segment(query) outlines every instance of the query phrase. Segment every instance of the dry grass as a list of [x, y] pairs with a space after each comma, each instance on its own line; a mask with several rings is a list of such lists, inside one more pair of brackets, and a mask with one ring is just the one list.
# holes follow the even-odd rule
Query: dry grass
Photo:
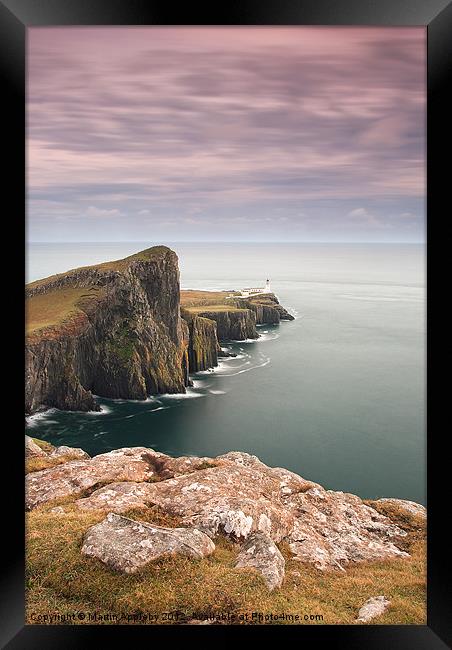
[[183, 310], [191, 314], [209, 313], [216, 312], [241, 312], [248, 311], [245, 309], [241, 309], [232, 304], [208, 304], [210, 305], [184, 307]]
[[181, 307], [192, 307], [212, 305], [216, 306], [226, 304], [230, 302], [227, 297], [232, 296], [237, 292], [231, 291], [209, 291], [187, 290], [182, 290], [180, 293], [180, 299]]
[[31, 437], [31, 438], [36, 445], [41, 449], [47, 453], [48, 453], [52, 452], [55, 448], [52, 444], [46, 441], [37, 438]]
[[83, 313], [81, 307], [86, 298], [90, 300], [99, 296], [99, 289], [94, 287], [90, 288], [79, 288], [65, 287], [43, 294], [39, 294], [26, 299], [26, 334], [29, 335], [41, 330], [56, 326]]
[[[181, 557], [166, 558], [152, 563], [133, 576], [113, 572], [98, 561], [81, 555], [80, 550], [84, 534], [88, 528], [106, 517], [103, 512], [82, 513], [66, 500], [65, 514], [50, 513], [52, 504], [38, 508], [27, 515], [27, 619], [30, 624], [38, 622], [36, 615], [76, 612], [108, 614], [111, 618], [101, 623], [134, 623], [138, 620], [120, 619], [121, 615], [152, 613], [158, 616], [157, 623], [165, 623], [162, 617], [165, 612], [178, 612], [178, 622], [210, 615], [234, 614], [236, 623], [253, 621], [241, 621], [239, 617], [254, 612], [299, 615], [301, 624], [352, 624], [360, 607], [369, 597], [382, 594], [391, 600], [391, 606], [384, 615], [375, 619], [375, 624], [426, 624], [425, 563], [425, 544], [423, 539], [410, 539], [412, 558], [350, 566], [345, 573], [335, 572], [324, 573], [291, 559], [287, 545], [280, 545], [286, 560], [286, 576], [282, 587], [269, 594], [260, 575], [253, 571], [233, 568], [239, 547], [220, 536], [216, 541], [216, 550], [212, 556], [198, 561]], [[166, 526], [177, 526], [179, 521], [154, 507], [131, 511], [126, 516]], [[304, 615], [320, 615], [323, 619], [304, 620]], [[81, 624], [93, 621], [76, 619], [74, 623]]]
[[25, 462], [25, 474], [38, 471], [45, 469], [68, 462], [68, 461], [73, 460], [79, 459], [79, 457], [69, 454], [61, 456], [54, 457], [48, 456], [49, 457], [40, 456], [27, 458]]

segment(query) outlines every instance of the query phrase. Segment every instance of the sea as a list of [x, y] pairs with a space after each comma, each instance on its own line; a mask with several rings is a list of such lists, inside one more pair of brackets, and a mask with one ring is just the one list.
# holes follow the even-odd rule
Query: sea
[[144, 446], [172, 455], [215, 456], [234, 449], [254, 454], [268, 465], [291, 470], [330, 489], [356, 494], [363, 498], [398, 497], [426, 504], [426, 432], [425, 383], [426, 325], [425, 248], [423, 244], [244, 243], [99, 242], [93, 243], [29, 243], [27, 249], [27, 281], [31, 281], [76, 267], [121, 258], [153, 245], [165, 243], [178, 253], [182, 288], [215, 290], [262, 286], [267, 278], [281, 303], [296, 319], [276, 326], [259, 326], [260, 339], [228, 343], [224, 347], [238, 356], [222, 360], [218, 368], [192, 375], [193, 385], [186, 394], [150, 396], [146, 401], [112, 400], [98, 397], [101, 413], [64, 412], [53, 409], [27, 419], [27, 433], [55, 444], [81, 447], [93, 456], [121, 447]]

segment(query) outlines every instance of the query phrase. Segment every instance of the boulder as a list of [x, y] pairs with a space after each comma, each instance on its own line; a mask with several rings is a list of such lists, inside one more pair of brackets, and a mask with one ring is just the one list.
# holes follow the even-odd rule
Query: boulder
[[211, 539], [196, 529], [176, 528], [165, 528], [133, 520], [110, 512], [103, 521], [89, 528], [85, 535], [82, 550], [82, 554], [98, 559], [114, 570], [125, 573], [134, 573], [150, 562], [159, 558], [172, 555], [182, 555], [198, 559], [208, 556], [215, 550], [215, 546]]
[[270, 591], [276, 587], [280, 587], [284, 579], [285, 567], [285, 560], [277, 547], [271, 539], [264, 533], [258, 532], [251, 535], [244, 544], [241, 551], [238, 556], [235, 566], [239, 568], [252, 568], [257, 570], [263, 577]]
[[74, 448], [66, 446], [58, 446], [48, 455], [51, 457], [57, 457], [69, 456], [74, 459], [88, 459], [90, 458], [89, 454], [84, 451], [83, 449], [79, 448]]
[[372, 619], [383, 614], [390, 605], [390, 601], [389, 601], [382, 595], [377, 596], [369, 598], [363, 605], [360, 609], [358, 613], [358, 617], [355, 622], [367, 623]]

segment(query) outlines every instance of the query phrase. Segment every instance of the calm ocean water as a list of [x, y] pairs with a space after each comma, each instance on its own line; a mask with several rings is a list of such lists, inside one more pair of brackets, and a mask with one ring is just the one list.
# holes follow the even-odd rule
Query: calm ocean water
[[[260, 327], [262, 338], [255, 342], [231, 343], [228, 347], [239, 355], [222, 363], [217, 370], [193, 375], [195, 386], [184, 396], [160, 396], [144, 402], [101, 400], [102, 414], [65, 413], [54, 410], [29, 419], [29, 433], [54, 443], [80, 446], [93, 455], [124, 446], [145, 445], [169, 454], [217, 455], [230, 450], [241, 450], [258, 455], [264, 462], [292, 470], [331, 489], [351, 492], [366, 498], [393, 496], [425, 503], [425, 301], [424, 249], [423, 245], [375, 244], [168, 244], [179, 254], [182, 288], [229, 289], [262, 284], [268, 275], [282, 304], [298, 317], [294, 322], [284, 322], [278, 327]], [[140, 243], [103, 243], [29, 244], [27, 276], [29, 281], [79, 266], [120, 258], [154, 244]]]

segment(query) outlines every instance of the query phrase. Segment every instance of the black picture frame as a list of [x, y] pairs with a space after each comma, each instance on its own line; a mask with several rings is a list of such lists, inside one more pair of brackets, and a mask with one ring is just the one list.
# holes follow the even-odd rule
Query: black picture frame
[[[449, 647], [452, 640], [452, 609], [450, 605], [450, 537], [446, 531], [450, 508], [447, 503], [449, 458], [442, 450], [442, 437], [447, 438], [447, 411], [449, 381], [438, 381], [438, 373], [449, 364], [445, 354], [450, 329], [443, 315], [450, 246], [450, 219], [444, 211], [448, 205], [446, 176], [450, 163], [442, 163], [441, 150], [450, 156], [447, 138], [448, 118], [452, 110], [447, 95], [447, 73], [451, 72], [452, 50], [452, 4], [446, 0], [250, 0], [203, 7], [189, 3], [179, 6], [151, 0], [0, 0], [0, 62], [3, 81], [4, 132], [11, 144], [3, 149], [5, 182], [2, 187], [9, 205], [4, 224], [5, 244], [12, 253], [11, 234], [5, 232], [5, 224], [14, 224], [13, 236], [20, 247], [25, 240], [24, 212], [25, 208], [25, 63], [26, 29], [33, 26], [74, 25], [329, 25], [426, 26], [428, 47], [427, 118], [428, 191], [427, 206], [427, 276], [428, 280], [427, 375], [428, 434], [427, 443], [428, 477], [428, 621], [427, 626], [274, 626], [271, 631], [284, 636], [295, 633], [302, 644], [324, 644], [351, 649], [398, 648], [438, 650]], [[23, 475], [23, 437], [12, 425], [4, 427], [3, 482], [5, 492], [2, 501], [3, 534], [0, 636], [1, 647], [11, 648], [75, 648], [93, 645], [113, 632], [115, 643], [135, 641], [137, 635], [146, 635], [148, 644], [159, 630], [143, 626], [25, 626], [24, 522], [22, 512], [24, 496]], [[21, 264], [8, 262], [7, 279], [12, 305], [12, 286], [17, 282], [17, 328], [8, 321], [3, 341], [8, 348], [17, 343], [13, 365], [5, 367], [9, 378], [14, 365], [18, 387], [22, 386], [23, 314]], [[243, 626], [169, 626], [162, 631], [167, 635], [201, 635], [206, 639], [220, 633], [225, 638], [239, 632], [245, 640], [259, 630], [268, 633], [270, 628]], [[21, 418], [23, 393], [14, 386], [17, 419]], [[4, 476], [7, 469], [11, 472], [7, 481]], [[435, 294], [444, 298], [435, 301]]]

